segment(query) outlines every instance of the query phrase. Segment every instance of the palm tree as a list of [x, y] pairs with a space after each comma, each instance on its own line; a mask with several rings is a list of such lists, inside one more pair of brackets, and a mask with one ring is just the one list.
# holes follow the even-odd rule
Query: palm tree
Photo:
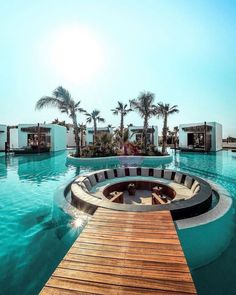
[[163, 102], [159, 102], [156, 107], [156, 112], [158, 116], [158, 117], [162, 117], [163, 119], [162, 141], [162, 153], [163, 155], [166, 154], [167, 136], [168, 129], [167, 124], [167, 120], [169, 115], [180, 112], [179, 111], [177, 105], [171, 106], [169, 105], [171, 104], [164, 104]]
[[143, 127], [143, 137], [144, 149], [146, 153], [147, 151], [147, 137], [148, 121], [150, 118], [156, 114], [156, 109], [153, 103], [154, 103], [154, 99], [155, 95], [153, 93], [149, 92], [141, 92], [137, 99], [130, 100], [130, 104], [131, 108], [135, 108], [133, 109], [138, 112], [143, 120], [144, 120]]
[[86, 125], [82, 123], [80, 124], [78, 124], [78, 129], [80, 136], [80, 145], [82, 148], [84, 141], [84, 137], [86, 134]]
[[70, 127], [69, 124], [66, 123], [65, 120], [61, 121], [60, 122], [58, 118], [55, 118], [51, 123], [51, 124], [55, 124], [66, 127], [67, 128], [67, 132], [68, 131]]
[[84, 110], [83, 109], [79, 107], [80, 103], [80, 101], [76, 102], [74, 100], [68, 90], [67, 90], [61, 86], [58, 86], [53, 92], [52, 96], [44, 96], [37, 101], [36, 106], [35, 108], [39, 110], [45, 107], [52, 106], [57, 108], [63, 113], [64, 113], [68, 114], [71, 119], [72, 119], [74, 131], [75, 136], [76, 150], [75, 156], [79, 157], [80, 155], [80, 148], [79, 131], [77, 121], [77, 112], [84, 112]]
[[132, 109], [128, 108], [127, 109], [128, 105], [126, 104], [121, 103], [123, 102], [118, 101], [118, 106], [114, 109], [110, 110], [112, 111], [114, 115], [116, 115], [120, 114], [120, 131], [122, 144], [123, 144], [124, 130], [124, 118], [128, 113], [132, 111]]
[[87, 120], [85, 120], [89, 123], [93, 122], [94, 127], [94, 131], [93, 144], [96, 140], [97, 132], [97, 123], [100, 122], [105, 122], [105, 119], [99, 116], [100, 112], [101, 111], [94, 109], [96, 110], [94, 110], [90, 113], [86, 112], [85, 115], [87, 116]]

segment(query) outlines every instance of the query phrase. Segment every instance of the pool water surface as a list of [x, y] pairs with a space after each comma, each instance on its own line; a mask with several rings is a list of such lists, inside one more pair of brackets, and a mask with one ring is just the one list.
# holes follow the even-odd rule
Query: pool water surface
[[[80, 173], [103, 168], [114, 168], [105, 166], [93, 167], [75, 167], [66, 164], [67, 151], [50, 154], [19, 156], [0, 156], [0, 210], [1, 214], [0, 225], [1, 240], [0, 247], [0, 294], [38, 294], [43, 285], [79, 234], [79, 229], [75, 226], [72, 218], [67, 214], [58, 208], [54, 201], [54, 195], [58, 187], [66, 183]], [[164, 165], [160, 167], [180, 170], [184, 172], [188, 172], [213, 181], [223, 186], [231, 193], [232, 197], [236, 198], [236, 158], [231, 152], [224, 151], [209, 155], [185, 153], [177, 154], [171, 164]], [[194, 280], [200, 295], [211, 294], [217, 295], [224, 294], [236, 294], [236, 234], [226, 251], [212, 263], [198, 269], [192, 270]]]

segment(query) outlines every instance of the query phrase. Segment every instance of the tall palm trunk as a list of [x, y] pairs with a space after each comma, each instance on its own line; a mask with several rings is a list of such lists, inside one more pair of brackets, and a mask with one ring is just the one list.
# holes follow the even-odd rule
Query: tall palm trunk
[[162, 154], [165, 154], [166, 153], [167, 137], [167, 114], [165, 114], [164, 117], [163, 129], [162, 136], [163, 134], [162, 145]]
[[122, 112], [121, 117], [120, 127], [121, 135], [121, 148], [123, 146], [124, 140], [124, 115]]
[[83, 145], [83, 130], [81, 130], [80, 135], [80, 147], [84, 146]]
[[143, 134], [143, 138], [144, 146], [145, 154], [147, 151], [147, 135], [148, 123], [148, 119], [146, 115], [144, 119]]
[[75, 156], [78, 157], [80, 157], [80, 145], [79, 130], [77, 122], [77, 119], [76, 114], [72, 114], [72, 118], [74, 131], [74, 135], [76, 147], [76, 152]]
[[94, 134], [93, 143], [97, 142], [96, 141], [97, 133], [97, 126], [96, 119], [94, 119]]

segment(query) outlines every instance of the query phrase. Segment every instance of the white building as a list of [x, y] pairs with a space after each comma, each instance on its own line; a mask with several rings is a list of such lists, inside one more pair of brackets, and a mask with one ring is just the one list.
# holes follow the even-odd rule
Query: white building
[[222, 149], [222, 125], [216, 122], [204, 122], [200, 123], [183, 124], [179, 125], [179, 148], [182, 149], [200, 151], [214, 151], [212, 152], [218, 151]]
[[[86, 145], [93, 144], [94, 140], [94, 128], [92, 127], [88, 127], [87, 129], [86, 127], [86, 132], [85, 143]], [[102, 133], [108, 133], [113, 134], [113, 128], [111, 127], [98, 127], [97, 130], [97, 135], [101, 134]]]
[[[75, 138], [74, 129], [73, 125], [69, 125], [69, 129], [67, 129], [67, 147], [76, 147]], [[85, 146], [86, 134], [86, 129], [84, 129], [84, 130], [81, 131], [83, 132], [79, 132], [80, 144], [80, 146]], [[86, 128], [86, 126], [84, 127]]]
[[71, 127], [70, 125], [69, 130], [67, 130], [67, 147], [74, 147], [76, 146], [75, 142], [74, 129], [72, 125]]
[[[143, 128], [143, 126], [130, 126], [128, 127], [129, 137], [129, 141], [133, 142], [136, 141], [142, 140]], [[158, 146], [158, 127], [156, 126], [149, 126], [147, 132], [147, 141], [149, 144], [153, 144], [157, 146]]]
[[50, 151], [58, 151], [66, 149], [66, 127], [54, 124], [18, 124], [18, 128], [14, 128], [10, 129], [10, 149], [17, 149], [28, 148], [37, 149], [40, 143], [40, 148], [49, 148]]
[[12, 149], [17, 149], [19, 147], [18, 142], [18, 126], [11, 126], [13, 127], [9, 127], [9, 148]]
[[0, 125], [0, 151], [5, 151], [5, 144], [7, 141], [7, 126], [5, 125]]

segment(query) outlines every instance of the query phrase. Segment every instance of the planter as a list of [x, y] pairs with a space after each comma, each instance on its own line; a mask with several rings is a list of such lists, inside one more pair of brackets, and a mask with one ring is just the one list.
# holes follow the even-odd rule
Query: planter
[[127, 188], [129, 195], [135, 195], [136, 191], [136, 188], [134, 183], [130, 183], [129, 185], [128, 183], [128, 188]]

